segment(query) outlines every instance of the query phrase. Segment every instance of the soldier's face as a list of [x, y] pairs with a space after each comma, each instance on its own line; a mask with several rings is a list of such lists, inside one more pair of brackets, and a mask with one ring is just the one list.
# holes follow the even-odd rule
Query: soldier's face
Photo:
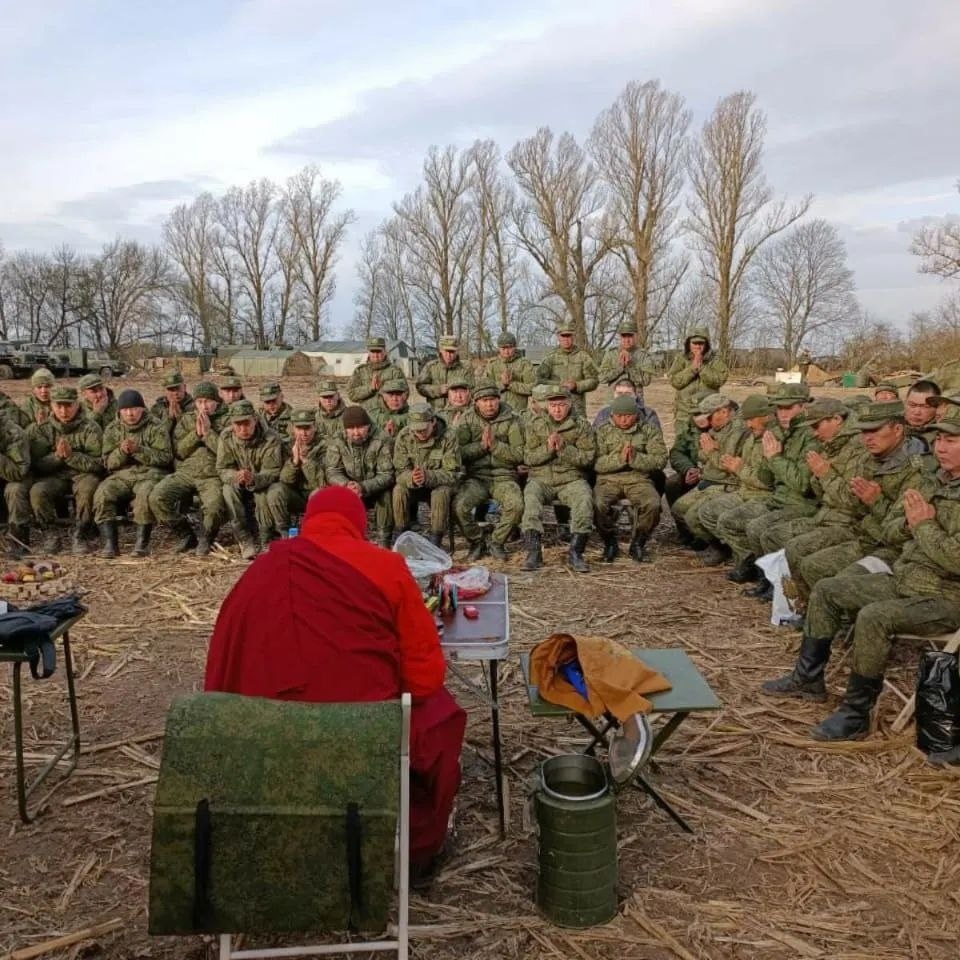
[[796, 403], [784, 406], [780, 405], [776, 406], [776, 414], [778, 422], [783, 429], [787, 429], [793, 420], [803, 412], [805, 404], [801, 403]]
[[862, 441], [867, 450], [875, 457], [882, 457], [893, 451], [902, 442], [904, 434], [904, 428], [902, 424], [889, 422], [876, 429], [862, 432]]
[[696, 340], [690, 342], [690, 351], [693, 356], [701, 356], [704, 354], [706, 346], [705, 342], [701, 340]]
[[710, 427], [715, 430], [723, 427], [731, 420], [733, 413], [733, 408], [729, 405], [721, 408], [710, 414], [709, 421]]
[[942, 432], [938, 432], [934, 444], [934, 453], [941, 468], [952, 476], [960, 475], [960, 435], [955, 435]]
[[203, 397], [199, 397], [195, 399], [195, 404], [198, 411], [208, 416], [213, 415], [219, 406], [219, 402], [213, 398]]
[[888, 389], [883, 389], [875, 392], [874, 399], [877, 402], [890, 402], [899, 400], [899, 396], [896, 391]]
[[96, 386], [98, 387], [85, 388], [82, 392], [84, 398], [92, 404], [100, 401], [102, 397], [106, 395], [106, 388], [102, 386]]
[[636, 414], [613, 414], [612, 419], [614, 423], [619, 429], [626, 430], [632, 428], [636, 423], [638, 418]]
[[122, 422], [129, 426], [134, 426], [138, 424], [146, 414], [146, 409], [143, 407], [127, 407], [119, 410], [119, 416]]
[[401, 411], [406, 402], [407, 398], [407, 394], [402, 392], [387, 392], [382, 395], [385, 403], [386, 407], [392, 411]]
[[325, 395], [318, 398], [321, 409], [328, 412], [333, 412], [337, 407], [339, 403], [339, 397], [338, 393], [333, 395]]
[[557, 336], [560, 348], [566, 350], [572, 349], [574, 341], [573, 335], [571, 334], [564, 333]]
[[185, 384], [180, 384], [175, 386], [165, 388], [165, 394], [168, 400], [180, 400], [186, 395], [186, 388]]
[[293, 433], [294, 439], [302, 442], [308, 445], [312, 443], [316, 434], [316, 425], [293, 425]]
[[636, 344], [636, 337], [632, 334], [621, 334], [620, 337], [621, 345], [621, 349], [629, 351], [633, 350]]
[[617, 382], [614, 387], [614, 397], [627, 395], [629, 396], [636, 397], [636, 391], [634, 386], [630, 381], [625, 380]]
[[67, 423], [73, 420], [77, 414], [79, 409], [79, 402], [57, 402], [51, 404], [52, 413], [56, 420], [62, 423]]
[[363, 426], [349, 427], [345, 428], [346, 435], [349, 442], [354, 445], [361, 445], [367, 441], [371, 428], [368, 424]]
[[243, 392], [242, 388], [226, 387], [221, 387], [219, 391], [224, 402], [229, 405], [242, 399]]
[[548, 414], [555, 422], [559, 423], [566, 419], [569, 414], [571, 409], [571, 405], [570, 401], [563, 399], [552, 399], [547, 401]]
[[245, 418], [245, 419], [233, 422], [232, 426], [235, 436], [241, 440], [248, 440], [252, 438], [255, 432], [256, 426], [256, 421], [252, 418]]
[[281, 409], [283, 402], [283, 397], [282, 394], [274, 397], [264, 398], [263, 403], [264, 409], [271, 414], [277, 412]]
[[371, 349], [368, 353], [368, 360], [372, 363], [379, 363], [383, 361], [386, 355], [384, 350], [380, 349]]
[[928, 395], [911, 391], [907, 396], [905, 404], [905, 418], [908, 424], [916, 429], [927, 425], [934, 421], [938, 407], [926, 403]]
[[692, 418], [694, 424], [699, 430], [703, 431], [708, 429], [710, 425], [710, 416], [703, 414], [695, 414]]
[[517, 346], [502, 346], [498, 348], [499, 356], [505, 360], [511, 360], [516, 356], [517, 350]]
[[423, 442], [428, 440], [433, 436], [435, 429], [435, 421], [432, 420], [425, 424], [419, 423], [413, 426], [412, 432], [417, 440]]
[[440, 352], [441, 359], [445, 365], [450, 366], [456, 362], [458, 355], [458, 350], [443, 349]]
[[448, 392], [448, 399], [451, 406], [458, 407], [463, 407], [470, 403], [470, 389], [457, 387], [451, 388]]
[[493, 396], [484, 396], [476, 400], [476, 406], [481, 416], [485, 419], [493, 419], [499, 412], [501, 402], [499, 397]]
[[821, 442], [827, 443], [834, 438], [840, 431], [844, 423], [843, 418], [838, 416], [825, 418], [817, 422], [812, 428], [815, 437]]
[[33, 388], [33, 394], [40, 402], [46, 404], [50, 402], [50, 398], [52, 387], [50, 384], [43, 383]]
[[757, 437], [761, 436], [767, 428], [769, 421], [769, 417], [765, 415], [745, 419], [745, 424], [750, 431]]

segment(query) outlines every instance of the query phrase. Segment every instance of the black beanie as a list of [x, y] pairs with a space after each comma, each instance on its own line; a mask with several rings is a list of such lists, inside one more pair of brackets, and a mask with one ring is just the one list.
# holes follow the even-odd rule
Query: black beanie
[[117, 402], [118, 410], [130, 408], [139, 408], [146, 407], [141, 393], [132, 389], [126, 389], [120, 393]]
[[342, 416], [343, 424], [345, 428], [350, 428], [366, 426], [371, 424], [370, 418], [366, 410], [360, 406], [351, 406], [346, 408]]

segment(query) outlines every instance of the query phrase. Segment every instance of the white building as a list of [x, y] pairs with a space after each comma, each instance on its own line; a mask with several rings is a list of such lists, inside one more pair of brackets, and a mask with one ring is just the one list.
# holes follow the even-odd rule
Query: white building
[[[299, 349], [309, 357], [323, 360], [326, 364], [326, 373], [337, 377], [349, 377], [357, 367], [366, 361], [368, 353], [365, 340], [324, 340], [304, 344]], [[396, 340], [387, 340], [387, 353], [390, 360], [401, 368], [409, 379], [413, 379], [418, 373], [418, 360], [414, 350], [404, 341]]]

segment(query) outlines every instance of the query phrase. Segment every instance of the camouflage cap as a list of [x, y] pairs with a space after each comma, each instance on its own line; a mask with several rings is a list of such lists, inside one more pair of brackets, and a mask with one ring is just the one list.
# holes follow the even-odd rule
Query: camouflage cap
[[427, 403], [419, 403], [412, 406], [409, 413], [408, 420], [409, 424], [420, 424], [424, 425], [432, 423], [436, 419], [436, 415], [433, 409]]
[[806, 423], [813, 425], [823, 420], [835, 417], [846, 418], [851, 412], [845, 403], [835, 398], [821, 397], [809, 404], [804, 412], [804, 419]]
[[709, 415], [721, 409], [732, 405], [732, 401], [728, 398], [718, 393], [710, 393], [700, 401], [696, 411], [702, 415]]
[[379, 393], [405, 393], [409, 392], [409, 387], [405, 381], [395, 379], [384, 382], [380, 389]]
[[935, 407], [947, 405], [960, 405], [960, 396], [954, 392], [941, 395], [932, 395], [926, 397], [925, 401], [926, 405]]
[[545, 384], [537, 384], [532, 388], [531, 396], [534, 402], [541, 403], [545, 402], [550, 394], [552, 388]]
[[611, 415], [638, 415], [637, 402], [635, 398], [627, 395], [622, 395], [615, 398], [610, 406], [610, 411]]
[[845, 398], [843, 402], [849, 409], [854, 410], [866, 404], [872, 403], [873, 399], [868, 394], [858, 394], [851, 397]]
[[558, 336], [569, 335], [574, 335], [575, 331], [573, 323], [569, 321], [566, 321], [558, 325], [557, 332]]
[[193, 389], [193, 394], [194, 398], [204, 399], [221, 400], [217, 386], [211, 381], [201, 381], [196, 383]]
[[517, 340], [514, 334], [507, 332], [503, 332], [498, 336], [497, 343], [497, 347], [517, 347]]
[[52, 385], [55, 381], [54, 375], [50, 370], [41, 367], [34, 371], [31, 377], [31, 385], [35, 387], [43, 385]]
[[455, 351], [459, 350], [459, 342], [457, 338], [453, 336], [444, 336], [439, 339], [439, 350]]
[[339, 394], [339, 387], [337, 381], [332, 379], [321, 379], [317, 385], [317, 395], [322, 397], [325, 396], [333, 396]]
[[291, 424], [295, 426], [312, 426], [316, 425], [316, 419], [314, 410], [306, 408], [297, 408], [291, 413], [290, 420]]
[[252, 419], [256, 419], [256, 412], [252, 403], [248, 400], [244, 399], [231, 404], [229, 411], [229, 417], [231, 422], [235, 422]]
[[178, 370], [174, 370], [167, 374], [162, 379], [162, 385], [164, 389], [169, 389], [178, 387], [184, 384], [184, 379], [182, 373]]
[[98, 374], [92, 373], [84, 376], [80, 379], [77, 386], [79, 390], [86, 390], [104, 386], [103, 378]]
[[486, 397], [500, 397], [500, 390], [493, 381], [484, 379], [477, 383], [473, 391], [473, 396], [474, 400], [480, 399]]
[[220, 386], [221, 389], [242, 390], [243, 386], [240, 377], [232, 376], [221, 377]]
[[449, 379], [447, 385], [449, 389], [471, 389], [471, 382], [465, 373], [457, 373]]
[[960, 403], [951, 403], [946, 408], [940, 418], [940, 419], [931, 424], [931, 428], [939, 432], [946, 433], [952, 435], [960, 435]]
[[545, 398], [547, 401], [552, 400], [562, 400], [571, 401], [571, 394], [565, 387], [559, 386], [550, 386], [546, 394]]
[[879, 429], [890, 422], [903, 420], [904, 414], [904, 407], [901, 401], [890, 401], [872, 402], [864, 405], [858, 409], [856, 419], [855, 428], [861, 431], [870, 431]]
[[262, 385], [259, 390], [259, 395], [261, 399], [271, 399], [280, 397], [282, 393], [281, 387], [279, 383], [275, 381], [271, 381]]
[[773, 414], [774, 409], [768, 397], [763, 395], [756, 394], [747, 396], [743, 402], [740, 409], [740, 414], [743, 419], [750, 419], [758, 417], [766, 417]]
[[78, 392], [75, 387], [64, 385], [59, 385], [54, 387], [51, 393], [51, 401], [55, 403], [75, 403], [78, 399]]
[[386, 351], [386, 342], [384, 337], [369, 337], [366, 342], [366, 344], [368, 351]]
[[635, 322], [627, 321], [620, 324], [618, 328], [618, 335], [637, 335], [637, 326]]
[[894, 393], [899, 399], [899, 386], [893, 382], [888, 380], [882, 380], [875, 385], [874, 392], [874, 397], [878, 393], [886, 391]]
[[802, 384], [785, 383], [780, 385], [779, 390], [774, 394], [770, 396], [770, 402], [776, 406], [791, 406], [797, 404], [805, 404], [811, 402], [811, 397], [806, 386]]

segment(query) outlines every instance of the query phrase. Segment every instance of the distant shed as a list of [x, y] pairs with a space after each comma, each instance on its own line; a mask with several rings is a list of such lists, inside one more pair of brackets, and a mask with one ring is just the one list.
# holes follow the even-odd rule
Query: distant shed
[[234, 352], [228, 360], [236, 376], [245, 377], [268, 377], [279, 378], [289, 376], [311, 376], [314, 372], [314, 368], [309, 357], [299, 350], [262, 350], [247, 349]]

